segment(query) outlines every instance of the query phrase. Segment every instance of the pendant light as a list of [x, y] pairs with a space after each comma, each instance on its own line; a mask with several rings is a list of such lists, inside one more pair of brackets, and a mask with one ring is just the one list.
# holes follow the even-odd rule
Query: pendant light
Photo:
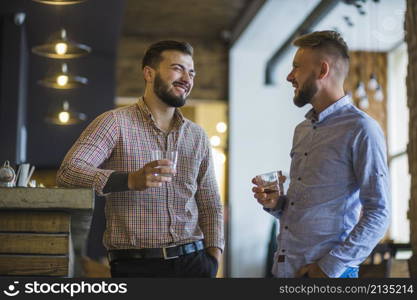
[[86, 45], [77, 43], [68, 39], [66, 30], [62, 29], [60, 32], [60, 36], [58, 39], [54, 40], [49, 43], [33, 47], [32, 52], [38, 55], [50, 58], [59, 59], [68, 59], [80, 57], [90, 53], [92, 48]]
[[355, 96], [360, 99], [361, 98], [366, 96], [365, 84], [361, 81], [360, 80], [357, 84], [355, 92]]
[[86, 114], [82, 113], [76, 112], [70, 109], [68, 101], [64, 101], [63, 104], [62, 109], [48, 116], [46, 119], [47, 122], [52, 124], [59, 125], [72, 125], [80, 123], [86, 120], [87, 118]]
[[63, 65], [62, 63], [62, 68], [61, 72], [53, 76], [45, 78], [37, 82], [40, 84], [46, 87], [57, 89], [69, 89], [78, 88], [88, 83], [88, 79], [84, 77], [72, 75], [68, 73], [68, 68], [66, 63], [64, 63]]
[[368, 109], [370, 105], [369, 102], [368, 98], [365, 94], [365, 96], [361, 97], [359, 101], [359, 109], [360, 107], [363, 111], [364, 110]]
[[[368, 84], [368, 86], [369, 90], [374, 91], [376, 90], [379, 84], [376, 77], [375, 73], [371, 73], [370, 78]], [[375, 53], [374, 56], [376, 55]], [[374, 65], [375, 67], [375, 64]]]
[[84, 0], [33, 0], [34, 2], [43, 3], [41, 4], [58, 5], [69, 5], [81, 3], [86, 1]]
[[374, 100], [378, 102], [382, 102], [384, 99], [384, 94], [380, 85], [378, 85], [375, 92], [374, 96]]

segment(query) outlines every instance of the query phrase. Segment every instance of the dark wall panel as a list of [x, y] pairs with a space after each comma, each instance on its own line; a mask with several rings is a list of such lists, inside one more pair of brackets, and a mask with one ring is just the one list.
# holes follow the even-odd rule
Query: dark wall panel
[[[80, 4], [65, 6], [47, 5], [28, 0], [0, 1], [0, 15], [12, 16], [19, 11], [27, 14], [25, 23], [27, 43], [24, 57], [18, 56], [19, 51], [9, 48], [5, 49], [4, 45], [16, 44], [15, 38], [7, 37], [2, 38], [1, 69], [2, 86], [8, 87], [1, 90], [2, 96], [0, 100], [0, 134], [7, 134], [7, 143], [2, 137], [0, 151], [0, 162], [5, 159], [14, 160], [19, 163], [16, 154], [19, 143], [18, 135], [26, 119], [17, 116], [18, 111], [27, 116], [27, 157], [26, 161], [35, 165], [38, 169], [47, 168], [58, 168], [65, 154], [88, 123], [101, 113], [114, 107], [116, 51], [121, 28], [124, 5], [124, 0], [90, 0]], [[69, 38], [79, 43], [86, 44], [92, 48], [92, 53], [82, 58], [61, 60], [42, 57], [32, 54], [30, 48], [47, 42], [64, 27]], [[89, 81], [87, 86], [74, 90], [55, 90], [38, 85], [38, 80], [58, 72], [63, 62], [67, 63], [71, 74], [87, 77]], [[79, 125], [62, 126], [49, 124], [44, 121], [48, 114], [61, 108], [64, 100], [68, 101], [73, 110], [85, 113], [89, 118]], [[24, 99], [26, 82], [18, 71], [22, 72], [21, 62], [25, 63], [26, 69], [24, 69], [27, 80], [27, 101], [20, 103]], [[9, 91], [10, 95], [4, 95], [5, 91]], [[8, 79], [4, 80], [5, 75]]]
[[12, 165], [18, 164], [26, 160], [26, 137], [25, 133], [26, 117], [26, 100], [27, 88], [28, 66], [28, 47], [26, 37], [25, 23], [16, 21], [14, 14], [5, 12], [0, 17], [1, 28], [0, 33], [1, 46], [0, 51], [1, 55], [0, 60], [0, 163], [8, 159]]

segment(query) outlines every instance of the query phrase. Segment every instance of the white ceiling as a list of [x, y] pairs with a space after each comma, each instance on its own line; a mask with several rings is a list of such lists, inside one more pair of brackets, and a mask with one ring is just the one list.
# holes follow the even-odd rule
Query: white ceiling
[[[343, 36], [351, 50], [376, 51], [389, 51], [400, 44], [404, 39], [404, 20], [406, 5], [405, 0], [380, 0], [376, 4], [373, 0], [369, 0], [362, 6], [366, 14], [360, 15], [356, 7], [352, 5], [348, 5], [341, 1], [313, 30], [320, 30], [337, 29]], [[348, 16], [354, 25], [349, 27], [343, 17]]]
[[233, 46], [234, 49], [262, 53], [267, 53], [268, 58], [277, 49], [282, 45], [305, 18], [306, 18], [319, 2], [319, 0], [268, 0], [266, 2], [248, 27]]
[[[342, 0], [313, 30], [326, 30], [337, 29], [343, 36], [351, 50], [376, 51], [389, 51], [404, 40], [404, 17], [406, 6], [406, 0], [379, 0], [378, 4], [372, 0], [368, 0], [363, 6], [366, 14], [361, 16], [355, 6], [345, 4]], [[233, 47], [249, 51], [266, 52], [268, 57], [279, 48], [315, 7], [321, 0], [268, 0], [247, 29]], [[355, 26], [349, 27], [344, 20], [344, 16], [348, 16]]]

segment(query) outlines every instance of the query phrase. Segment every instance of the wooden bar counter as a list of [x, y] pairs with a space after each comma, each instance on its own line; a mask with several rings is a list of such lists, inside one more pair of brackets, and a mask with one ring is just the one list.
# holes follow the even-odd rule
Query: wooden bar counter
[[85, 255], [87, 240], [91, 222], [94, 202], [94, 193], [91, 189], [43, 188], [0, 188], [0, 276], [40, 276], [63, 277], [81, 277], [81, 256]]

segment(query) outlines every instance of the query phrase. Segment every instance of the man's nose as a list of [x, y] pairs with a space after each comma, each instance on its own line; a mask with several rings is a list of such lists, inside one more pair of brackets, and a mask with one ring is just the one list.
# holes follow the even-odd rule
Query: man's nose
[[181, 75], [181, 80], [185, 82], [190, 83], [192, 82], [192, 78], [190, 74], [187, 72], [183, 72], [182, 77]]
[[288, 74], [286, 80], [290, 82], [292, 82], [294, 78], [293, 77], [292, 72]]

